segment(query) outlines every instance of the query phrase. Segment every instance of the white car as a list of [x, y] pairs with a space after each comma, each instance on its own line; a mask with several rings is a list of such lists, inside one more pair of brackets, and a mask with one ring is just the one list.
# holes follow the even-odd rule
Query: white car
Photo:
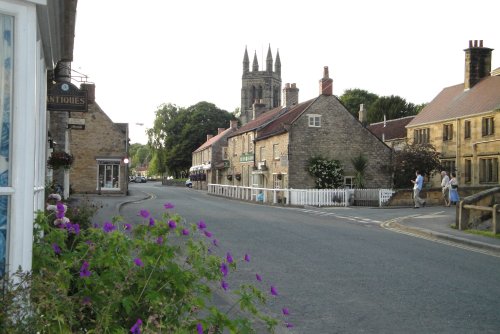
[[185, 183], [186, 187], [192, 188], [192, 181], [189, 179], [187, 179]]

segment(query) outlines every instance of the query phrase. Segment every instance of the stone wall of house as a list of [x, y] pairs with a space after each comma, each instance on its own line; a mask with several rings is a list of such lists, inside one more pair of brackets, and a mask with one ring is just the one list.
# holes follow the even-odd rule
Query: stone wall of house
[[[251, 177], [254, 164], [254, 159], [255, 155], [253, 149], [254, 149], [252, 141], [255, 138], [253, 130], [245, 133], [229, 138], [228, 143], [228, 154], [230, 165], [230, 167], [221, 173], [221, 180], [223, 184], [242, 186], [251, 186], [253, 181], [252, 176]], [[232, 179], [228, 180], [227, 175], [232, 175]]]
[[85, 130], [70, 130], [70, 151], [74, 155], [75, 160], [70, 172], [70, 182], [72, 190], [76, 193], [97, 193], [97, 185], [98, 169], [97, 158], [104, 158], [120, 159], [120, 181], [119, 190], [113, 189], [102, 189], [101, 192], [109, 192], [122, 194], [126, 194], [128, 190], [128, 170], [122, 159], [126, 157], [127, 153], [126, 149], [127, 137], [127, 133], [110, 119], [96, 103], [89, 105], [88, 112], [84, 113], [71, 113], [72, 118], [85, 118]]
[[[301, 189], [314, 187], [314, 180], [308, 173], [308, 161], [311, 157], [320, 156], [330, 159], [340, 160], [343, 164], [345, 176], [355, 176], [354, 170], [350, 159], [362, 153], [368, 160], [368, 166], [365, 173], [366, 188], [391, 188], [391, 176], [387, 171], [386, 167], [391, 163], [392, 155], [391, 149], [364, 127], [355, 117], [351, 115], [333, 95], [321, 95], [292, 125], [290, 129], [289, 162], [289, 187]], [[321, 115], [321, 127], [309, 127], [309, 115]]]
[[[282, 188], [288, 188], [288, 134], [286, 131], [285, 133], [257, 141], [255, 145], [256, 159], [256, 165], [265, 162], [266, 170], [259, 172], [262, 176], [262, 187], [267, 188], [273, 188], [277, 187]], [[281, 182], [276, 182], [277, 175], [281, 174]]]

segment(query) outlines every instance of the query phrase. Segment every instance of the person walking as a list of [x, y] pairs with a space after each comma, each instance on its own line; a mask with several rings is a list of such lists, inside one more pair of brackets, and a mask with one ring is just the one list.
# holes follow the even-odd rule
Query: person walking
[[426, 201], [422, 199], [419, 195], [421, 190], [422, 190], [423, 184], [423, 177], [420, 173], [418, 169], [416, 172], [416, 179], [411, 181], [414, 185], [413, 191], [414, 193], [414, 201], [415, 205], [414, 208], [420, 208], [421, 206], [425, 207], [426, 203]]
[[456, 205], [460, 199], [458, 192], [458, 182], [456, 178], [456, 174], [457, 173], [453, 172], [451, 174], [451, 178], [449, 182], [449, 202], [448, 207], [450, 204], [455, 205]]
[[441, 173], [442, 179], [441, 183], [442, 191], [442, 196], [444, 200], [444, 204], [445, 206], [449, 206], [450, 205], [449, 198], [449, 183], [450, 179], [446, 171], [442, 171]]

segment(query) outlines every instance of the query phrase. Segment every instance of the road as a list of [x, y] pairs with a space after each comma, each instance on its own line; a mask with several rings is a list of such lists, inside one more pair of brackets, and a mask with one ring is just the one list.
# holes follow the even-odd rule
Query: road
[[151, 199], [123, 207], [122, 214], [129, 220], [138, 220], [137, 213], [141, 208], [160, 213], [165, 202], [175, 203], [175, 211], [192, 223], [203, 219], [219, 242], [219, 252], [229, 251], [237, 258], [242, 258], [245, 253], [251, 254], [251, 262], [242, 264], [229, 281], [230, 287], [246, 281], [255, 282], [255, 273], [261, 274], [264, 280], [262, 287], [266, 289], [272, 284], [279, 290], [279, 296], [272, 301], [267, 312], [281, 318], [281, 307], [291, 310], [287, 320], [295, 325], [288, 333], [498, 333], [500, 329], [500, 258], [494, 257], [389, 231], [380, 226], [383, 222], [401, 214], [401, 210], [385, 210], [365, 208], [339, 208], [331, 209], [274, 207], [219, 198], [189, 188], [163, 187], [153, 183], [131, 185], [150, 194]]

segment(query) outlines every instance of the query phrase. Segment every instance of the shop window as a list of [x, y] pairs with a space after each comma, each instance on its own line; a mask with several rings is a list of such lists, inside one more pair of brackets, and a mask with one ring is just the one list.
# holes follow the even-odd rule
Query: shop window
[[98, 189], [104, 190], [108, 189], [109, 190], [120, 190], [120, 160], [117, 161], [98, 161], [99, 165], [98, 185]]

